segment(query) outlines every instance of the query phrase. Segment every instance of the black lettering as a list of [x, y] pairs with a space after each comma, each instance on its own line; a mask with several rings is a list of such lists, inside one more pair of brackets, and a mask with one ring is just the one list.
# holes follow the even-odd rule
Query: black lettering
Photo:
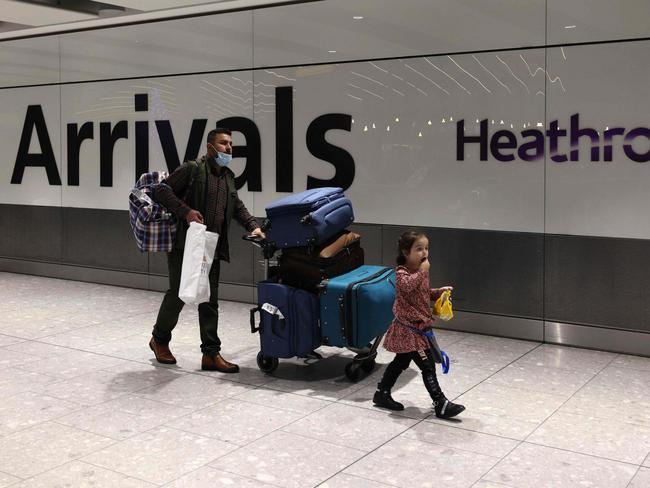
[[624, 138], [625, 143], [623, 147], [625, 154], [631, 159], [636, 162], [644, 163], [650, 161], [650, 150], [644, 153], [637, 153], [634, 149], [631, 143], [637, 137], [644, 137], [650, 141], [650, 129], [643, 127], [639, 127], [629, 131]]
[[467, 143], [480, 143], [480, 161], [487, 161], [488, 157], [488, 123], [486, 118], [480, 122], [480, 132], [479, 136], [465, 136], [465, 125], [464, 119], [457, 122], [457, 137], [456, 141], [457, 157], [458, 161], [464, 161], [464, 145]]
[[[521, 132], [522, 137], [526, 138], [527, 137], [532, 136], [533, 140], [523, 143], [518, 149], [518, 155], [522, 160], [529, 161], [534, 161], [543, 157], [545, 144], [544, 135], [541, 131], [534, 129], [529, 129]], [[533, 154], [529, 154], [528, 150], [533, 150]]]
[[600, 159], [599, 155], [600, 151], [600, 141], [599, 136], [596, 130], [588, 128], [581, 129], [579, 126], [579, 114], [575, 113], [570, 118], [570, 142], [571, 146], [570, 157], [571, 161], [579, 161], [579, 137], [589, 137], [591, 141], [591, 161], [599, 161]]
[[613, 127], [615, 128], [608, 129], [604, 131], [604, 142], [605, 144], [603, 152], [604, 156], [604, 161], [612, 161], [613, 155], [612, 139], [616, 135], [622, 135], [625, 133], [625, 129], [620, 127]]
[[111, 122], [104, 122], [100, 123], [100, 186], [105, 187], [111, 187], [113, 184], [113, 156], [115, 143], [120, 139], [128, 137], [128, 122], [123, 120], [118, 122], [111, 130]]
[[[41, 105], [29, 105], [27, 110], [13, 172], [11, 179], [11, 184], [21, 184], [24, 174], [25, 167], [45, 167], [49, 185], [61, 185], [61, 179], [57, 168], [56, 161], [44, 117]], [[35, 154], [29, 153], [29, 148], [34, 129], [35, 129], [42, 152]]]
[[242, 145], [233, 146], [233, 158], [240, 157], [246, 158], [245, 170], [240, 175], [235, 178], [236, 189], [241, 189], [246, 183], [248, 191], [262, 191], [261, 158], [261, 140], [259, 131], [255, 123], [250, 119], [243, 117], [230, 117], [217, 121], [217, 127], [223, 127], [243, 134], [246, 140], [246, 145]]
[[67, 184], [70, 186], [79, 186], [80, 158], [80, 148], [83, 141], [87, 139], [94, 139], [94, 126], [93, 122], [85, 122], [79, 130], [78, 124], [67, 124], [67, 169], [68, 167]]
[[567, 156], [563, 154], [558, 154], [558, 139], [561, 137], [566, 135], [567, 131], [562, 129], [558, 129], [558, 122], [559, 121], [555, 120], [550, 123], [550, 129], [545, 132], [549, 138], [549, 150], [551, 159], [556, 162], [567, 162]]
[[149, 172], [149, 125], [148, 121], [135, 121], [135, 175], [136, 181], [144, 173]]
[[276, 113], [275, 111], [276, 131], [276, 192], [293, 192], [293, 87], [289, 86], [287, 87], [276, 87], [275, 92]]
[[350, 131], [352, 116], [345, 114], [332, 113], [322, 115], [313, 120], [308, 127], [306, 135], [306, 144], [309, 151], [313, 156], [328, 162], [335, 167], [335, 175], [330, 180], [319, 179], [311, 176], [307, 177], [307, 189], [331, 186], [346, 189], [350, 187], [353, 182], [355, 174], [355, 162], [349, 152], [326, 141], [325, 135], [327, 131], [335, 129]]
[[[161, 121], [155, 121], [156, 127], [169, 173], [173, 172], [181, 163], [179, 159], [177, 148], [169, 120], [163, 120]], [[207, 125], [207, 119], [193, 119], [191, 128], [183, 161], [193, 160], [197, 159], [202, 143], [206, 125]]]
[[[515, 135], [509, 131], [505, 130], [500, 130], [493, 135], [490, 142], [490, 149], [493, 156], [498, 160], [504, 162], [509, 161], [513, 161], [515, 158], [513, 154], [504, 154], [500, 153], [500, 149], [512, 149], [517, 147], [517, 141]], [[502, 142], [499, 140], [504, 137], [506, 140]]]

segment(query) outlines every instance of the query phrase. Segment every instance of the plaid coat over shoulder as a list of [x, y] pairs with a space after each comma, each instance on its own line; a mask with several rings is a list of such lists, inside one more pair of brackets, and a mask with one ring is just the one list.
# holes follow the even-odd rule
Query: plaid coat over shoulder
[[154, 187], [168, 176], [166, 172], [150, 172], [141, 175], [129, 196], [129, 219], [139, 249], [143, 252], [171, 252], [178, 227], [177, 217], [162, 205], [154, 201], [153, 194]]

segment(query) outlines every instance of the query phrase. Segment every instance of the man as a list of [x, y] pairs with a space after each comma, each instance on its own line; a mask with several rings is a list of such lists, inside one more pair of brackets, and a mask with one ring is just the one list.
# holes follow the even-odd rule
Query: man
[[[209, 132], [207, 138], [207, 154], [196, 162], [186, 162], [174, 171], [155, 191], [155, 199], [177, 215], [180, 221], [201, 223], [206, 225], [208, 231], [216, 232], [220, 235], [214, 261], [209, 273], [210, 291], [210, 301], [198, 305], [202, 358], [202, 370], [214, 370], [226, 373], [235, 373], [239, 371], [238, 365], [226, 361], [221, 355], [221, 342], [218, 336], [218, 288], [220, 260], [229, 261], [228, 232], [232, 216], [252, 234], [264, 237], [263, 233], [238, 196], [232, 171], [227, 167], [232, 157], [232, 139], [230, 130], [218, 128]], [[149, 345], [159, 363], [176, 365], [176, 360], [169, 348], [172, 333], [184, 304], [178, 297], [184, 246], [187, 227], [180, 224], [173, 250], [168, 255], [168, 265], [170, 286], [163, 299]]]

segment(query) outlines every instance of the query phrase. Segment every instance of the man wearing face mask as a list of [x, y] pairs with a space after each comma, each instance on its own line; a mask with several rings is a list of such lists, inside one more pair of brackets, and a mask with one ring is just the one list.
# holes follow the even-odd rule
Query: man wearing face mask
[[220, 260], [229, 261], [228, 232], [233, 217], [253, 235], [265, 236], [238, 196], [232, 171], [227, 167], [232, 157], [232, 139], [230, 130], [218, 128], [207, 133], [207, 154], [198, 160], [186, 162], [174, 171], [155, 191], [155, 199], [177, 215], [180, 221], [188, 224], [179, 226], [174, 248], [168, 255], [169, 282], [170, 286], [163, 299], [149, 345], [159, 363], [175, 365], [176, 361], [168, 346], [184, 303], [178, 296], [185, 238], [188, 225], [192, 222], [204, 223], [209, 231], [220, 234], [216, 255], [209, 273], [210, 289], [210, 301], [198, 305], [203, 370], [211, 370], [234, 374], [240, 370], [238, 366], [225, 360], [221, 355], [221, 342], [218, 336], [218, 288]]

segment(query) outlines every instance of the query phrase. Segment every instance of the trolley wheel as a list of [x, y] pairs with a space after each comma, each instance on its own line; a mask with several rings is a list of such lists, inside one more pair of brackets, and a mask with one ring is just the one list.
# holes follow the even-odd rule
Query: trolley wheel
[[354, 361], [347, 364], [345, 368], [345, 374], [348, 379], [353, 382], [358, 382], [362, 375], [361, 364], [358, 362]]
[[361, 363], [361, 367], [365, 373], [369, 373], [373, 371], [376, 365], [376, 362], [374, 358], [369, 360]]
[[263, 355], [261, 351], [257, 354], [257, 364], [260, 370], [266, 373], [270, 373], [276, 370], [279, 364], [278, 358], [271, 357]]

